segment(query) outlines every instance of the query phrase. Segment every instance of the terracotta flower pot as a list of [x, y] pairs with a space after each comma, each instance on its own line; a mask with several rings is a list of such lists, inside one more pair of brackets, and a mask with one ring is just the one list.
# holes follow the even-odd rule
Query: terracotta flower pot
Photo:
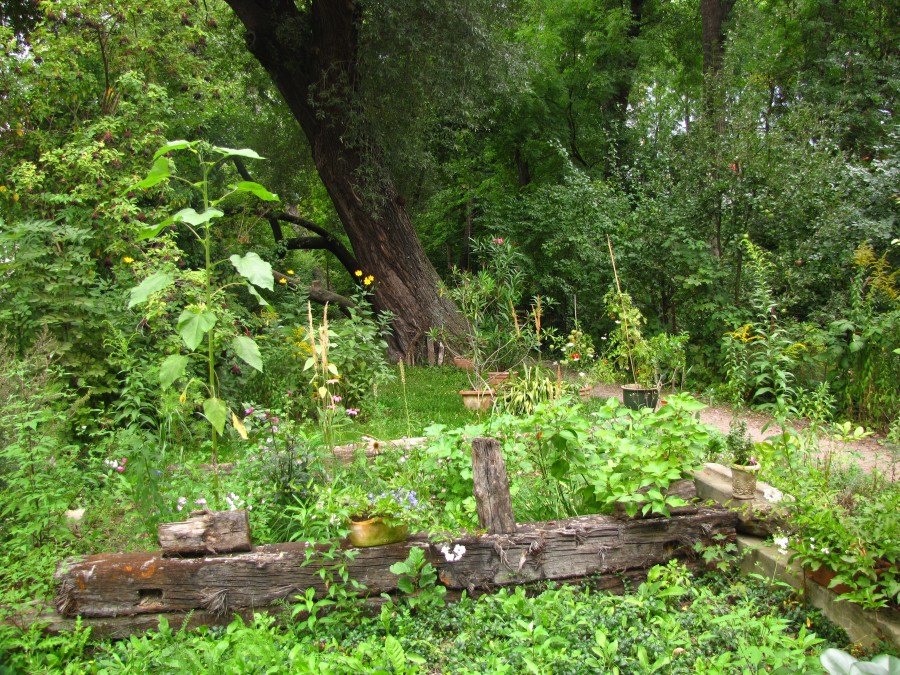
[[472, 410], [481, 411], [489, 410], [493, 404], [494, 396], [492, 390], [483, 390], [479, 391], [473, 390], [462, 390], [459, 392], [462, 397], [464, 406], [468, 409]]
[[408, 526], [402, 523], [394, 525], [389, 525], [380, 516], [361, 520], [354, 520], [352, 516], [349, 523], [350, 531], [348, 537], [352, 545], [358, 548], [377, 546], [399, 542], [405, 540], [408, 535]]
[[580, 388], [579, 393], [582, 398], [590, 398], [593, 391], [593, 386], [585, 386]]
[[746, 466], [742, 465], [732, 464], [731, 468], [732, 476], [733, 498], [738, 499], [754, 499], [756, 491], [757, 475], [760, 468], [759, 464]]
[[830, 583], [838, 573], [828, 567], [822, 564], [818, 569], [814, 570], [808, 568], [804, 568], [805, 577], [820, 585], [833, 591], [838, 594], [848, 593], [852, 591], [851, 587], [845, 584], [838, 584], [830, 589]]
[[453, 363], [458, 367], [470, 371], [474, 370], [474, 363], [472, 359], [464, 357], [453, 357]]
[[487, 382], [489, 386], [495, 386], [507, 380], [510, 376], [509, 371], [493, 371], [488, 373], [488, 378]]

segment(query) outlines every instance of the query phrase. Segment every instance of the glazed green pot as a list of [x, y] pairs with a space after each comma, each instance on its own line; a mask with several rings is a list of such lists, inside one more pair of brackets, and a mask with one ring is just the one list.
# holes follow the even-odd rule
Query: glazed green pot
[[394, 525], [389, 525], [380, 517], [374, 517], [362, 520], [355, 520], [351, 517], [349, 524], [350, 531], [349, 536], [350, 543], [356, 548], [371, 547], [400, 542], [406, 539], [408, 535], [408, 526], [402, 523]]

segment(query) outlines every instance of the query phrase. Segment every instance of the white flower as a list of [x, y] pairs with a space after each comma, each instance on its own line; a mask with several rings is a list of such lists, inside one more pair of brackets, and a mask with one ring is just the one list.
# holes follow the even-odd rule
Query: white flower
[[789, 538], [786, 536], [777, 536], [773, 538], [773, 543], [779, 548], [779, 552], [783, 555], [787, 554], [787, 549], [789, 542]]
[[830, 554], [829, 553], [829, 549], [827, 547], [823, 547], [821, 550], [822, 553], [826, 555]]
[[585, 372], [581, 372], [580, 371], [579, 376], [583, 378], [584, 376], [585, 378], [586, 374]]
[[449, 562], [455, 562], [460, 560], [466, 552], [465, 546], [458, 544], [453, 547], [452, 552], [448, 545], [444, 544], [439, 547], [439, 551], [444, 555], [445, 559]]

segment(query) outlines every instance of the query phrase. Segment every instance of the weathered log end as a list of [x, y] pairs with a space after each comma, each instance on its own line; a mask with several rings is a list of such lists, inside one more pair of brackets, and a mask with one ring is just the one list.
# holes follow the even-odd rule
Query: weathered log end
[[479, 523], [490, 534], [510, 534], [517, 530], [512, 508], [508, 477], [499, 442], [490, 438], [480, 437], [472, 440], [472, 453], [474, 493]]
[[248, 511], [242, 510], [212, 512], [208, 510], [193, 512], [188, 520], [174, 523], [163, 523], [158, 526], [158, 538], [164, 557], [176, 557], [197, 556], [250, 551], [252, 547]]

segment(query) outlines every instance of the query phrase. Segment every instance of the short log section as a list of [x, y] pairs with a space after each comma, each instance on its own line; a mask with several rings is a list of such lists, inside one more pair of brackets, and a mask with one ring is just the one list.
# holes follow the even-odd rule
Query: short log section
[[240, 510], [212, 512], [207, 510], [191, 512], [190, 517], [187, 521], [159, 524], [158, 529], [158, 536], [163, 557], [192, 556], [250, 551], [252, 547], [248, 511]]

